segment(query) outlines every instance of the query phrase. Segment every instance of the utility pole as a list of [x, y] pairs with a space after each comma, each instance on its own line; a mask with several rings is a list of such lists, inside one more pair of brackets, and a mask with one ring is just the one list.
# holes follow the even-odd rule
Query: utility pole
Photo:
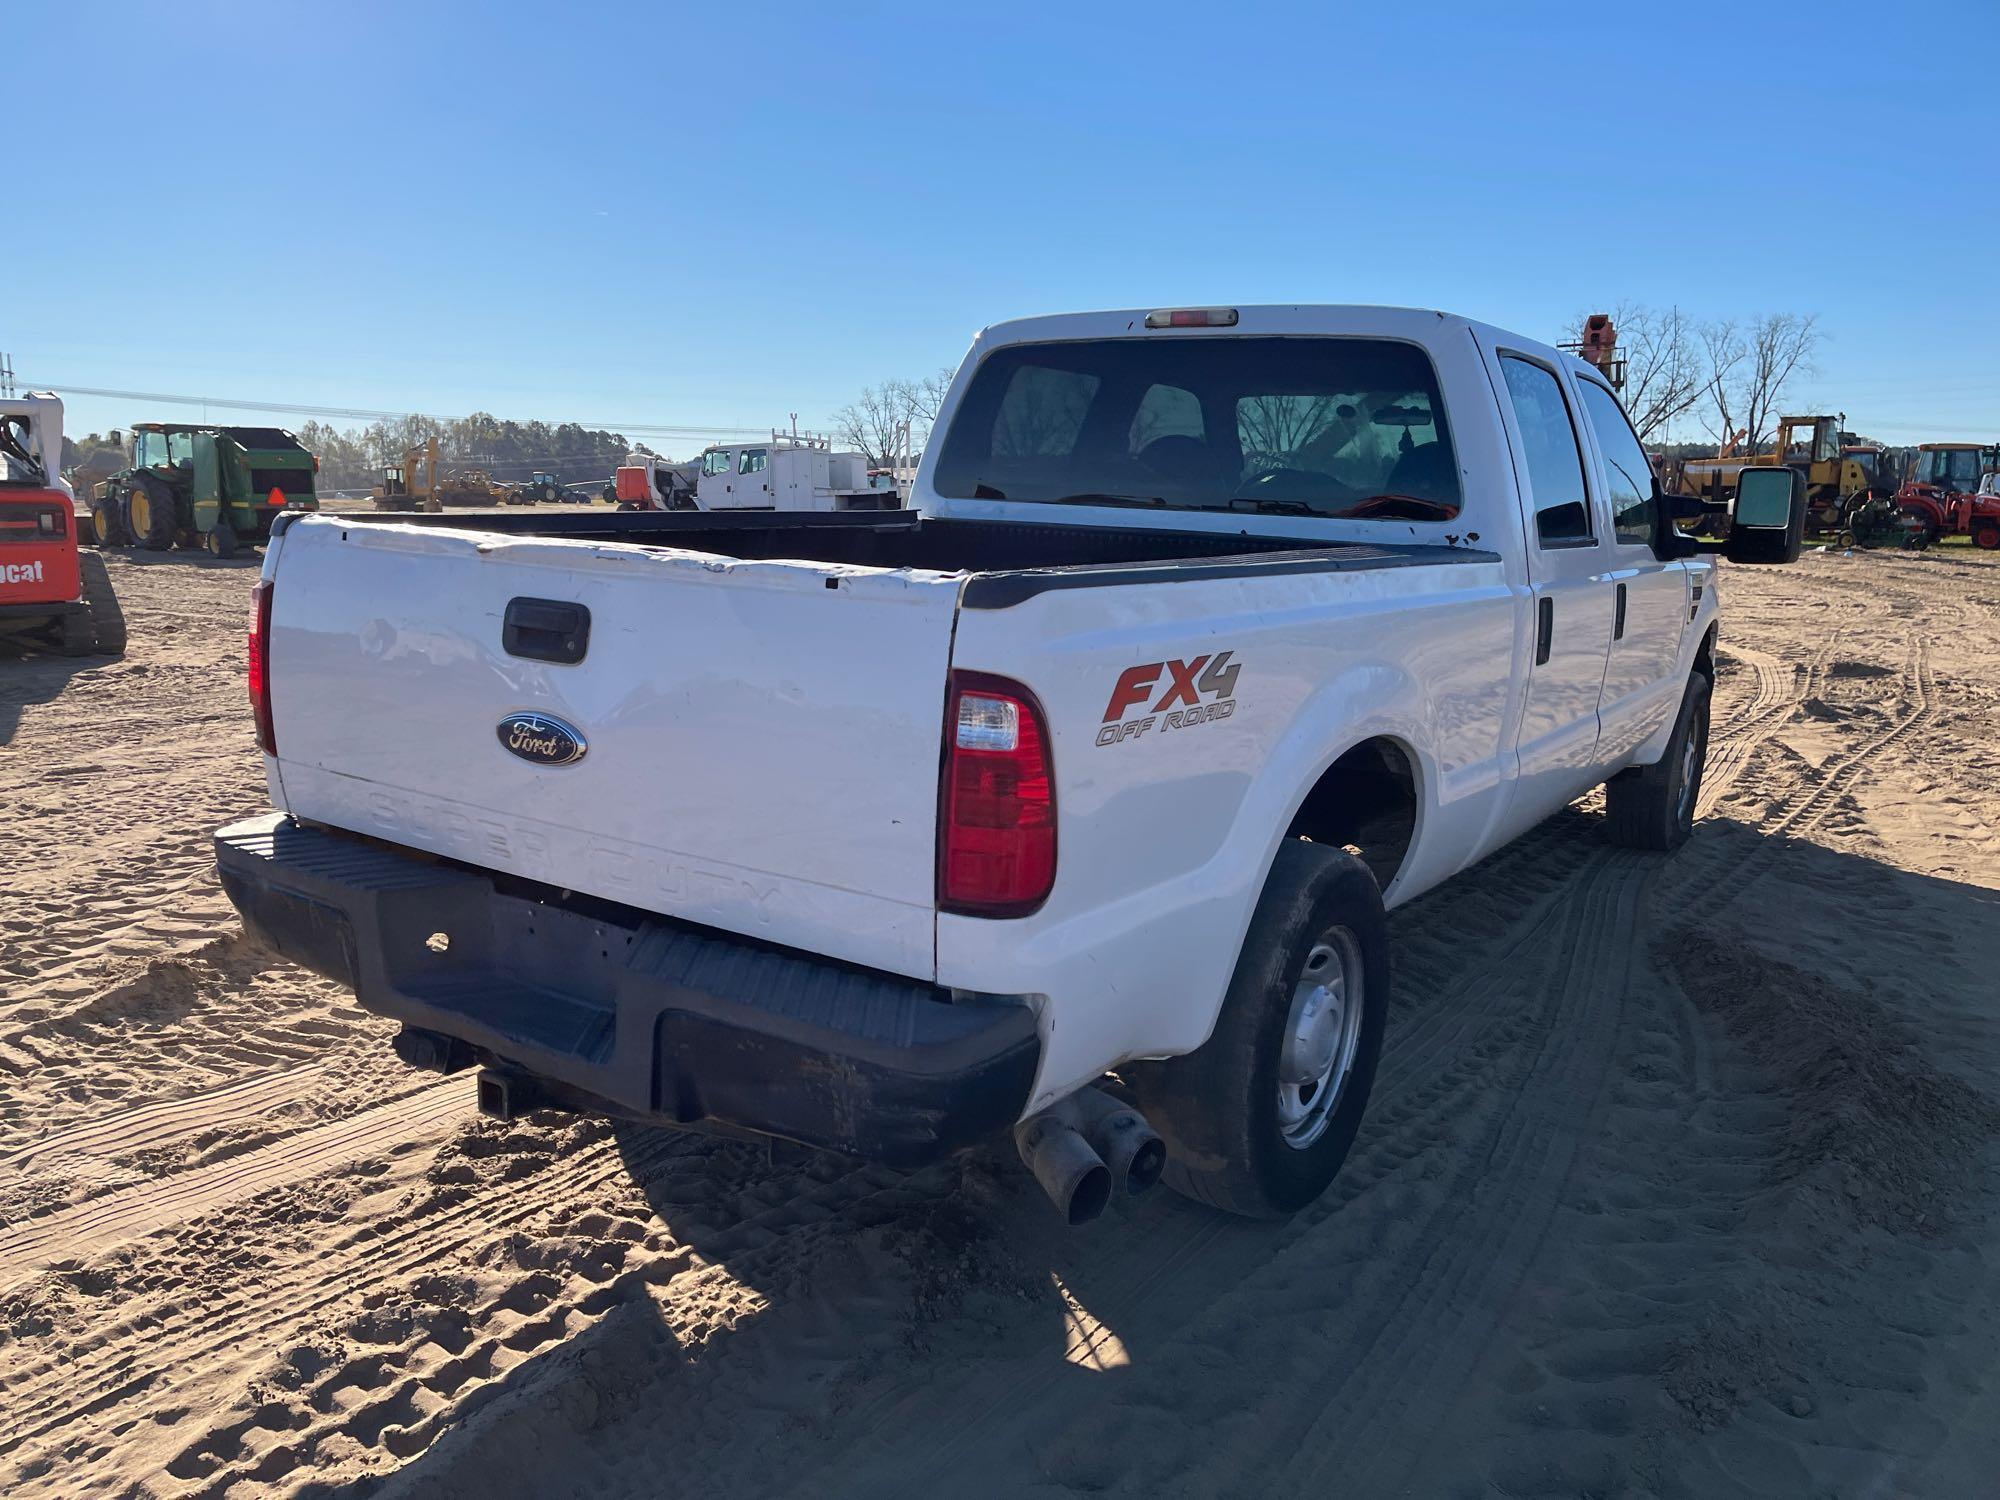
[[10, 355], [0, 352], [0, 399], [12, 399], [15, 394], [15, 379]]

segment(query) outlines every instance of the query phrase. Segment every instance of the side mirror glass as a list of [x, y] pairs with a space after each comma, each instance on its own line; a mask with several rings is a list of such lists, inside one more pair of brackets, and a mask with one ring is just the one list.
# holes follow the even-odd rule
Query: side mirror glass
[[1735, 562], [1754, 564], [1781, 564], [1795, 562], [1801, 553], [1807, 504], [1805, 477], [1795, 469], [1778, 466], [1746, 467], [1739, 473], [1724, 556]]

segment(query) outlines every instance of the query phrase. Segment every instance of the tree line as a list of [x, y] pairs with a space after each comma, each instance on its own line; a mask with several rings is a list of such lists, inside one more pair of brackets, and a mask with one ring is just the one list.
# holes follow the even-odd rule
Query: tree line
[[[340, 429], [319, 420], [308, 420], [293, 431], [299, 442], [319, 459], [319, 490], [370, 488], [385, 466], [402, 463], [407, 451], [439, 438], [441, 470], [482, 467], [504, 482], [527, 479], [534, 471], [549, 471], [568, 482], [603, 481], [630, 452], [651, 452], [644, 444], [632, 445], [623, 434], [566, 423], [501, 419], [483, 412], [450, 423], [419, 414], [378, 421], [364, 428]], [[79, 470], [111, 472], [122, 466], [126, 433], [115, 430], [64, 442], [64, 472]]]

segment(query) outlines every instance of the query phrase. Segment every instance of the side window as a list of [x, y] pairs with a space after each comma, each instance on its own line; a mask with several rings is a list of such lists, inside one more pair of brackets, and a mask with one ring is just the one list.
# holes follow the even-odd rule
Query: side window
[[1128, 436], [1128, 450], [1133, 456], [1163, 438], [1184, 437], [1200, 442], [1206, 440], [1205, 422], [1199, 399], [1191, 392], [1181, 387], [1167, 384], [1154, 384], [1146, 392], [1134, 414]]
[[1066, 456], [1074, 450], [1090, 405], [1101, 383], [1097, 376], [1043, 366], [1023, 365], [1013, 373], [995, 418], [991, 451], [996, 460]]
[[1576, 432], [1557, 377], [1545, 367], [1514, 356], [1502, 356], [1501, 363], [1524, 446], [1539, 542], [1543, 547], [1587, 544], [1594, 541], [1582, 457]]
[[1609, 391], [1589, 380], [1579, 380], [1585, 410], [1604, 457], [1607, 486], [1616, 538], [1621, 545], [1652, 545], [1656, 538], [1653, 476], [1649, 461], [1624, 412]]
[[192, 434], [168, 434], [167, 441], [170, 461], [178, 468], [191, 470], [194, 462], [194, 438]]
[[734, 455], [733, 450], [712, 450], [704, 456], [702, 472], [706, 476], [716, 476], [730, 473], [734, 465]]
[[759, 449], [745, 449], [742, 455], [738, 473], [744, 475], [759, 473], [765, 470], [767, 462], [767, 450]]

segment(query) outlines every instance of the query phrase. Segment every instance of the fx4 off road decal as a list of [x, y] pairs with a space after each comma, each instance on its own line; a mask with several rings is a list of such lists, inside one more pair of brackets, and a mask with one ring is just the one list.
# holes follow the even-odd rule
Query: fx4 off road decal
[[[1235, 711], [1234, 689], [1242, 667], [1233, 661], [1233, 651], [1224, 651], [1186, 661], [1175, 660], [1139, 665], [1124, 670], [1113, 687], [1095, 743], [1100, 746], [1119, 744], [1158, 728], [1165, 733], [1227, 718]], [[1137, 717], [1126, 716], [1140, 709]]]

